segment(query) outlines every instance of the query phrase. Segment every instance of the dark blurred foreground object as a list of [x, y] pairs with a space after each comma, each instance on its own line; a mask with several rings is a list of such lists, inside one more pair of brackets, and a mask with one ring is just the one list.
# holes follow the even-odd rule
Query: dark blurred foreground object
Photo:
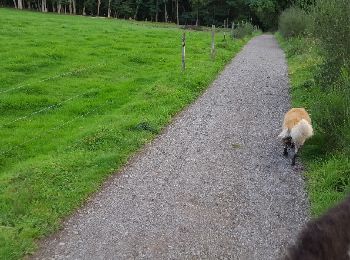
[[350, 259], [350, 197], [349, 197], [338, 205], [330, 210], [325, 214], [316, 219], [309, 222], [300, 233], [294, 246], [289, 249], [284, 260], [341, 260]]

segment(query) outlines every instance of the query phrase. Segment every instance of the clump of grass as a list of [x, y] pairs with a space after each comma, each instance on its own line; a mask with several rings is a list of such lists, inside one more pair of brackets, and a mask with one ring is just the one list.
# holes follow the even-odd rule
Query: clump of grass
[[147, 122], [141, 122], [135, 125], [136, 126], [131, 127], [131, 130], [136, 131], [148, 131], [152, 133], [157, 133], [157, 130], [153, 127]]
[[311, 211], [314, 216], [318, 216], [327, 210], [330, 206], [343, 199], [350, 193], [350, 158], [344, 154], [337, 154], [335, 155], [323, 160], [313, 162], [309, 164], [309, 170], [307, 173], [308, 185], [308, 189], [311, 205]]
[[[217, 55], [215, 61], [210, 58], [210, 32], [187, 31], [187, 71], [181, 71], [181, 42], [182, 30], [170, 27], [116, 20], [92, 19], [87, 17], [69, 16], [0, 9], [0, 82], [0, 201], [0, 259], [17, 259], [36, 249], [34, 241], [58, 229], [60, 220], [80, 205], [93, 192], [99, 187], [105, 178], [118, 170], [132, 154], [149, 141], [182, 109], [200, 95], [223, 67], [242, 47], [249, 38], [234, 41], [228, 40], [225, 47], [217, 46]], [[223, 38], [222, 33], [218, 33], [218, 37]]]

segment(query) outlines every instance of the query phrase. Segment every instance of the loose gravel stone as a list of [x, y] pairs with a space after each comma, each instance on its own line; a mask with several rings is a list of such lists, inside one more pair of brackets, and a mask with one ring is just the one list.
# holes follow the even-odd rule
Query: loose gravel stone
[[284, 55], [272, 35], [263, 35], [252, 39], [198, 100], [178, 116], [160, 136], [139, 153], [118, 173], [107, 182], [101, 191], [94, 195], [86, 205], [64, 223], [63, 230], [42, 242], [41, 247], [33, 259], [111, 259], [276, 259], [293, 240], [298, 231], [308, 218], [308, 205], [301, 173], [290, 167], [290, 160], [282, 156], [282, 148], [277, 138], [283, 116], [290, 106], [288, 76]]

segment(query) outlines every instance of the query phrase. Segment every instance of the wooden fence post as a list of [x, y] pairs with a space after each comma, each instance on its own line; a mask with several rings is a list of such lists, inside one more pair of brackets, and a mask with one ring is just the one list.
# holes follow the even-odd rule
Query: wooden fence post
[[182, 39], [182, 70], [185, 70], [186, 66], [185, 61], [185, 53], [186, 41], [186, 37], [185, 32], [183, 32]]
[[212, 35], [211, 50], [211, 55], [214, 60], [215, 56], [215, 25], [212, 25]]

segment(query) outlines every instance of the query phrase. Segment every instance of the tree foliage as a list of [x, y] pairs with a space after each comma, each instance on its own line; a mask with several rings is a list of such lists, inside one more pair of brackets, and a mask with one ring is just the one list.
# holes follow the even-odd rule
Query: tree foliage
[[308, 27], [310, 22], [310, 18], [308, 14], [302, 9], [298, 7], [292, 6], [294, 7], [289, 8], [282, 12], [279, 19], [279, 31], [282, 35], [284, 37], [288, 38], [290, 37], [301, 36], [306, 33], [307, 27]]
[[177, 2], [180, 24], [197, 25], [209, 25], [214, 24], [218, 26], [223, 26], [225, 20], [227, 25], [233, 22], [250, 21], [264, 29], [276, 28], [277, 24], [277, 18], [280, 12], [291, 4], [293, 0], [177, 0], [77, 0], [0, 0], [0, 5], [15, 8], [36, 10], [42, 12], [53, 12], [71, 14], [112, 17], [127, 19], [154, 21], [177, 22]]

